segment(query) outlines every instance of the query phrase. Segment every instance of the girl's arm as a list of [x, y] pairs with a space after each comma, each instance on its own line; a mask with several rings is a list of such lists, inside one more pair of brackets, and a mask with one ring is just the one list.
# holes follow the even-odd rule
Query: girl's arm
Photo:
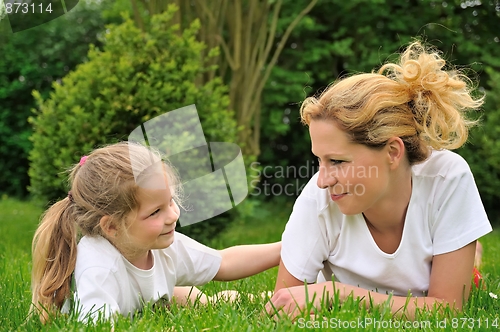
[[278, 265], [280, 260], [281, 242], [275, 242], [277, 243], [250, 245], [246, 245], [236, 246], [221, 250], [222, 261], [218, 272], [215, 276], [213, 280], [226, 281], [239, 279], [253, 275]]
[[174, 289], [173, 297], [178, 304], [183, 305], [192, 304], [196, 302], [197, 300], [201, 303], [206, 304], [208, 300], [207, 296], [204, 294], [197, 288], [193, 286], [175, 286]]
[[[176, 286], [174, 289], [174, 294], [173, 296], [176, 302], [177, 303], [183, 306], [193, 304], [198, 301], [202, 304], [215, 303], [221, 300], [225, 302], [233, 302], [239, 299], [241, 295], [238, 291], [232, 290], [224, 290], [219, 292], [212, 296], [208, 296], [201, 291], [197, 288], [193, 286]], [[254, 299], [252, 294], [246, 294], [250, 299]]]
[[[345, 300], [351, 293], [354, 298], [362, 298], [366, 307], [369, 308], [370, 302], [376, 305], [383, 305], [390, 299], [391, 310], [394, 314], [403, 315], [410, 319], [414, 318], [416, 308], [431, 309], [435, 305], [442, 305], [461, 310], [463, 305], [463, 300], [468, 299], [470, 289], [476, 241], [464, 247], [449, 253], [434, 256], [432, 266], [428, 296], [424, 297], [389, 296], [346, 284], [335, 282], [335, 291], [339, 293], [340, 300]], [[285, 282], [294, 284], [293, 277], [281, 264], [277, 282], [276, 291], [270, 302], [266, 304], [266, 310], [270, 315], [275, 314], [277, 310], [281, 310], [292, 317], [299, 315], [301, 310], [306, 307], [306, 294], [304, 285], [297, 286], [284, 284]], [[323, 302], [323, 294], [327, 295], [329, 302], [334, 293], [334, 286], [332, 281], [318, 284], [308, 285], [308, 300], [310, 301], [314, 298], [314, 306], [319, 307]]]

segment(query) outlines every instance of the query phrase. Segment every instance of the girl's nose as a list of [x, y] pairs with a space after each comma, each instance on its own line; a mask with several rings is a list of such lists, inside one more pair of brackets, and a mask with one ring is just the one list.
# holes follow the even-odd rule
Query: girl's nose
[[169, 207], [167, 215], [165, 222], [167, 224], [171, 224], [177, 222], [177, 221], [179, 218], [180, 212], [179, 208], [175, 202], [174, 201], [174, 205], [170, 207]]

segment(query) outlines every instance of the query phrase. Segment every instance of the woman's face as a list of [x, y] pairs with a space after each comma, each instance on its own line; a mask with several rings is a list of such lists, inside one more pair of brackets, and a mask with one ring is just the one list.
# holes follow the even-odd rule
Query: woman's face
[[371, 208], [376, 207], [378, 202], [388, 194], [390, 180], [389, 176], [390, 170], [391, 158], [387, 148], [375, 149], [359, 144], [350, 142], [347, 134], [343, 131], [331, 120], [312, 120], [309, 126], [313, 154], [317, 156], [320, 166], [319, 175], [317, 185], [321, 188], [328, 189], [331, 198], [338, 206], [342, 213], [349, 215], [359, 214]]

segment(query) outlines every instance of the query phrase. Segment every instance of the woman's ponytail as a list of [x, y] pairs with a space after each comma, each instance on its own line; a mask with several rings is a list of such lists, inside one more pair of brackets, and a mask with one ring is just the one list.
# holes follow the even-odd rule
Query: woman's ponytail
[[406, 88], [409, 100], [408, 105], [414, 117], [416, 129], [423, 144], [430, 146], [435, 149], [455, 149], [461, 147], [467, 140], [469, 128], [476, 122], [468, 119], [466, 111], [478, 109], [483, 104], [483, 98], [476, 99], [472, 97], [473, 84], [469, 78], [458, 70], [446, 68], [446, 62], [437, 50], [425, 47], [419, 42], [413, 42], [401, 56], [399, 64], [386, 64], [380, 69], [379, 73], [389, 72], [387, 76], [402, 84]]

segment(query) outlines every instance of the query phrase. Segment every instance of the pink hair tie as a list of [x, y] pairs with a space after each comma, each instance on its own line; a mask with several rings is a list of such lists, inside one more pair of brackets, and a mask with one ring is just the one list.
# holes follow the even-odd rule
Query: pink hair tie
[[89, 156], [82, 156], [80, 160], [79, 165], [82, 166], [86, 161], [88, 157]]

